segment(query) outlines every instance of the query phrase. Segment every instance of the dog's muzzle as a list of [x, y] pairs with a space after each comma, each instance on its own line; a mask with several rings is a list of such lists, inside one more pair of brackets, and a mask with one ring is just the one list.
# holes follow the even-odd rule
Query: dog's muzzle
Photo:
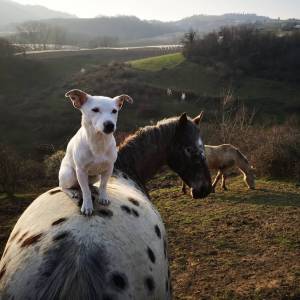
[[114, 132], [115, 126], [111, 121], [107, 121], [103, 123], [104, 129], [103, 128], [104, 133], [109, 134], [113, 132]]

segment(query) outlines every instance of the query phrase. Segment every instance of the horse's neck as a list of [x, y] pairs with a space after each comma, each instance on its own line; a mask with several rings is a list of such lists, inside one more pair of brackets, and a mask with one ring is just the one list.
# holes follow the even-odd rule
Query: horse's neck
[[250, 172], [251, 168], [248, 162], [244, 161], [242, 158], [238, 157], [237, 162], [236, 160], [238, 168], [245, 174], [248, 175]]
[[[156, 128], [154, 128], [137, 136], [120, 148], [117, 161], [114, 167], [124, 172], [134, 179], [139, 184], [145, 187], [146, 182], [154, 176], [162, 166], [167, 163], [167, 150], [172, 138], [174, 134], [170, 128], [169, 134], [163, 133]], [[158, 130], [158, 131], [155, 135], [151, 130]]]

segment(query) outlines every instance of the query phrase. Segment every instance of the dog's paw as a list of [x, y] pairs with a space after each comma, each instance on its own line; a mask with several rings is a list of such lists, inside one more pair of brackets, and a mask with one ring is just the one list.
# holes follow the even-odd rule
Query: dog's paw
[[90, 204], [89, 202], [87, 203], [83, 202], [81, 209], [82, 214], [88, 216], [92, 215], [93, 211], [93, 206], [92, 201]]
[[103, 198], [101, 196], [101, 199], [100, 197], [98, 201], [100, 205], [106, 205], [106, 206], [110, 204], [110, 201], [107, 197]]

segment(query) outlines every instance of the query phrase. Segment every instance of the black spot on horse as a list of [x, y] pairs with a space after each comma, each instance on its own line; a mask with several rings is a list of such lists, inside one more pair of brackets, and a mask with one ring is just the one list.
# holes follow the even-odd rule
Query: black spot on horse
[[136, 199], [132, 198], [128, 198], [129, 201], [136, 206], [139, 206], [139, 203]]
[[144, 281], [145, 286], [150, 293], [154, 293], [153, 292], [155, 288], [155, 283], [152, 276], [147, 276]]
[[22, 242], [21, 246], [22, 248], [27, 247], [38, 242], [41, 238], [43, 234], [41, 233], [39, 234], [33, 235], [27, 238]]
[[121, 208], [122, 210], [129, 214], [131, 214], [131, 209], [126, 205], [122, 205]]
[[126, 275], [122, 273], [118, 272], [114, 272], [111, 276], [111, 281], [110, 279], [111, 285], [115, 290], [116, 290], [120, 292], [126, 290], [128, 286], [128, 281]]
[[133, 209], [131, 209], [133, 214], [135, 217], [139, 217], [139, 215], [138, 211], [132, 208]]
[[[34, 290], [36, 299], [99, 299], [116, 300], [111, 291], [108, 279], [108, 266], [111, 265], [105, 248], [97, 243], [89, 242], [88, 244], [79, 242], [75, 240], [71, 232], [63, 239], [60, 239], [59, 243], [54, 243], [50, 244], [42, 256], [43, 260], [38, 271], [41, 274], [35, 283]], [[24, 289], [23, 298], [26, 299], [32, 298], [32, 285], [28, 290]], [[113, 297], [109, 298], [110, 294]]]
[[169, 292], [169, 282], [167, 278], [165, 281], [165, 286], [166, 292]]
[[148, 256], [152, 263], [155, 263], [156, 259], [155, 255], [151, 248], [149, 246], [147, 249]]
[[65, 231], [58, 233], [57, 235], [53, 237], [53, 241], [56, 241], [64, 239], [69, 235], [69, 232]]
[[167, 257], [167, 243], [165, 237], [163, 242], [164, 248], [164, 255], [166, 259]]
[[158, 225], [155, 225], [155, 230], [156, 234], [160, 239], [161, 237], [161, 233], [160, 229]]
[[95, 214], [102, 217], [111, 218], [113, 216], [113, 212], [109, 209], [106, 208], [102, 208], [100, 209], [96, 211], [95, 210]]
[[21, 237], [19, 238], [17, 242], [20, 243], [22, 242], [25, 237], [29, 234], [28, 230], [27, 232], [23, 233]]
[[53, 195], [57, 193], [62, 192], [60, 189], [55, 189], [57, 190], [53, 190], [48, 193], [51, 195]]
[[60, 218], [52, 223], [52, 226], [54, 226], [62, 223], [66, 221], [68, 219], [66, 218], [62, 217], [64, 218]]

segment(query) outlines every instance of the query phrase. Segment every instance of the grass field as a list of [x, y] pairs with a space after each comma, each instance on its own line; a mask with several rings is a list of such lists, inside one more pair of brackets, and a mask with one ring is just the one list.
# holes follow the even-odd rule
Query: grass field
[[159, 71], [163, 69], [171, 69], [175, 67], [184, 61], [184, 56], [180, 53], [172, 53], [174, 54], [170, 54], [159, 56], [136, 60], [130, 62], [130, 65], [134, 68], [141, 70], [148, 71]]
[[[133, 68], [143, 71], [143, 80], [150, 85], [162, 88], [170, 88], [177, 91], [184, 92], [192, 92], [198, 95], [198, 99], [209, 97], [219, 97], [225, 94], [229, 90], [237, 98], [253, 108], [259, 113], [271, 115], [279, 120], [283, 119], [291, 114], [299, 114], [300, 110], [300, 91], [297, 85], [285, 82], [245, 76], [237, 76], [233, 79], [228, 75], [224, 74], [222, 70], [218, 70], [185, 60], [181, 53], [174, 53], [176, 54], [165, 55], [157, 57], [142, 59], [131, 62]], [[199, 102], [206, 106], [205, 100]]]
[[[240, 299], [245, 300], [268, 300], [291, 299], [295, 300], [300, 298], [300, 188], [294, 183], [261, 179], [257, 181], [257, 191], [247, 191], [240, 178], [230, 179], [228, 186], [231, 191], [225, 192], [218, 191], [203, 200], [193, 200], [189, 196], [183, 195], [180, 190], [180, 182], [176, 175], [167, 171], [155, 177], [149, 184], [151, 196], [162, 216], [168, 232], [169, 254], [174, 294], [174, 299], [189, 300], [213, 299], [228, 300]], [[18, 217], [36, 195], [32, 194], [20, 195], [15, 199], [7, 199], [3, 194], [0, 200], [0, 239], [2, 252], [8, 236]]]

